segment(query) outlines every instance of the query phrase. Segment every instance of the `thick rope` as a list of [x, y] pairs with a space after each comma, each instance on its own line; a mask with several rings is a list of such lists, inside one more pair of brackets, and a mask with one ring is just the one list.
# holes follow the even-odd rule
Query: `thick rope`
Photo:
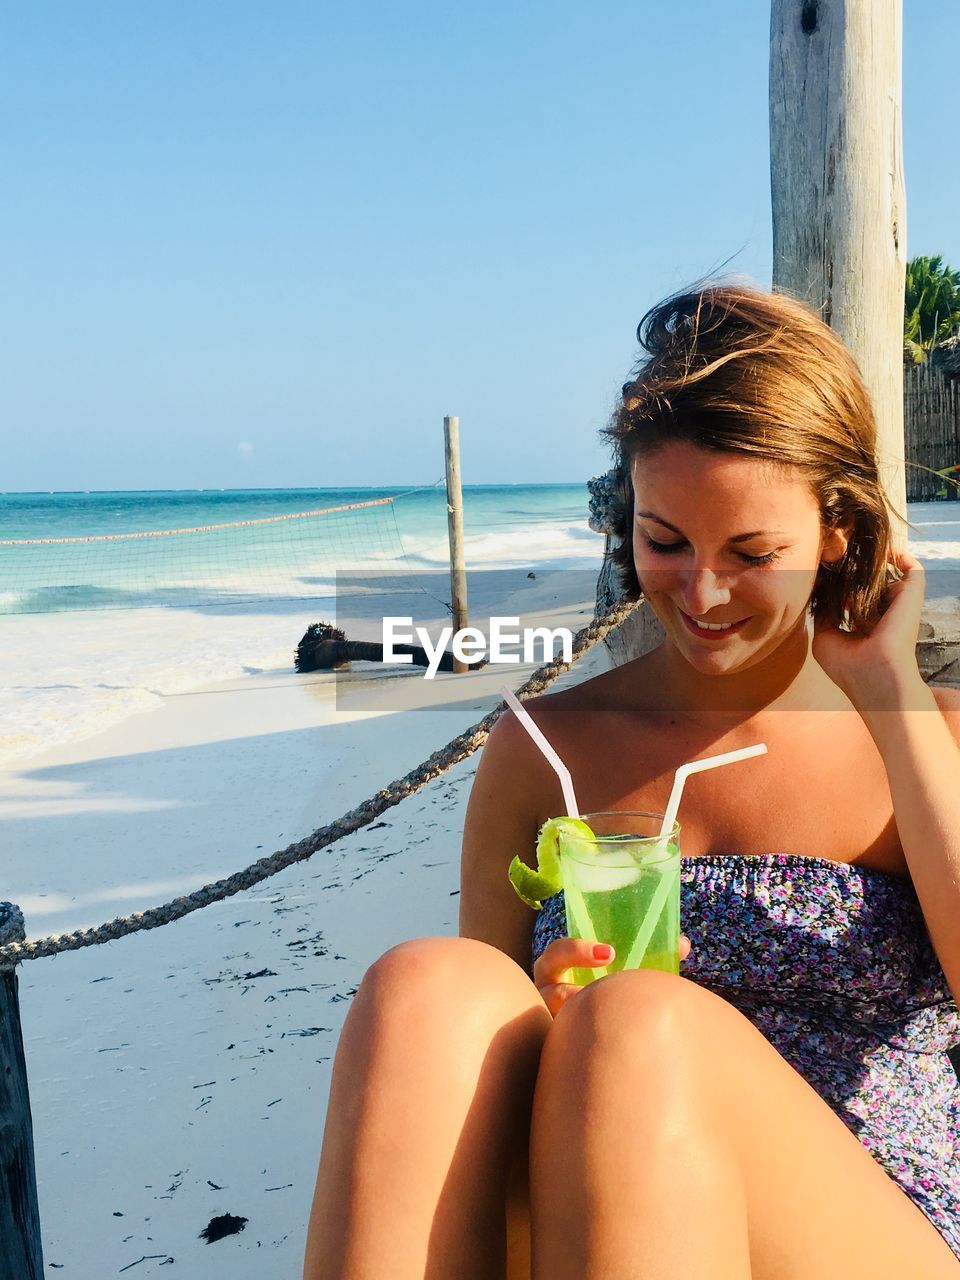
[[[493, 726], [506, 707], [502, 702], [488, 715], [449, 742], [414, 769], [338, 819], [284, 849], [259, 860], [227, 878], [202, 887], [192, 893], [143, 912], [138, 912], [86, 929], [0, 946], [0, 971], [24, 960], [35, 959], [111, 941], [140, 931], [160, 927], [253, 886], [365, 826], [410, 795], [416, 793], [455, 764], [469, 757], [485, 742]], [[538, 668], [516, 693], [521, 699], [539, 694], [575, 663], [581, 656], [610, 633], [636, 608], [637, 602], [625, 601], [615, 606], [604, 618], [581, 629], [574, 638], [570, 662], [559, 659]]]

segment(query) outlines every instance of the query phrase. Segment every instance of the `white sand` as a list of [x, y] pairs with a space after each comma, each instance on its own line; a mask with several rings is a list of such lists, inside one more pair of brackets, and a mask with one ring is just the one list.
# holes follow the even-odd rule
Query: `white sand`
[[[476, 756], [383, 816], [383, 826], [363, 830], [251, 891], [150, 933], [20, 966], [20, 996], [34, 1119], [45, 1265], [77, 1280], [155, 1273], [236, 1280], [299, 1276], [333, 1054], [352, 991], [375, 956], [406, 937], [457, 932], [459, 838]], [[160, 707], [84, 741], [34, 757], [0, 783], [6, 866], [4, 896], [24, 907], [29, 937], [90, 924], [151, 906], [254, 861], [346, 811], [402, 774], [493, 707], [504, 679], [515, 688], [532, 668], [513, 666], [447, 677], [380, 680], [382, 713], [337, 711], [332, 674], [299, 677], [278, 670], [163, 699]], [[249, 1219], [243, 1231], [210, 1245], [198, 1237], [213, 1216], [227, 1213]], [[527, 587], [525, 624], [535, 625], [552, 595], [543, 579]], [[456, 687], [453, 709], [409, 706], [441, 695]], [[574, 630], [589, 618], [592, 603], [583, 601], [565, 620]], [[602, 648], [563, 684], [607, 663]]]

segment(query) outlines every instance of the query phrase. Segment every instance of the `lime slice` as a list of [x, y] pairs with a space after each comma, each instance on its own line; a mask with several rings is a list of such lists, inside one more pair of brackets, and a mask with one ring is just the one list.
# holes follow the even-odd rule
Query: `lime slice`
[[547, 820], [538, 832], [536, 872], [515, 856], [508, 870], [510, 880], [521, 899], [532, 908], [539, 910], [543, 900], [553, 896], [561, 890], [562, 884], [559, 854], [559, 840], [561, 835], [567, 840], [575, 839], [593, 843], [594, 836], [588, 825], [579, 819], [564, 816]]
[[539, 873], [554, 882], [556, 886], [554, 892], [558, 892], [562, 885], [559, 854], [559, 841], [562, 834], [568, 847], [580, 841], [588, 843], [592, 851], [595, 852], [595, 836], [587, 824], [579, 819], [565, 816], [546, 820], [539, 832], [536, 852]]
[[515, 890], [524, 903], [534, 909], [539, 910], [543, 901], [558, 892], [558, 886], [529, 867], [516, 856], [508, 868], [508, 876]]

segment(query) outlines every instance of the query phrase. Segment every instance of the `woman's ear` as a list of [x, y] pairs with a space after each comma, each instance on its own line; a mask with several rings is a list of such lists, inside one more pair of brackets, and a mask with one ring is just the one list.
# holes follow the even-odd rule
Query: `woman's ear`
[[821, 565], [832, 568], [839, 564], [847, 553], [850, 537], [850, 531], [843, 527], [839, 526], [826, 530], [823, 535], [819, 559]]

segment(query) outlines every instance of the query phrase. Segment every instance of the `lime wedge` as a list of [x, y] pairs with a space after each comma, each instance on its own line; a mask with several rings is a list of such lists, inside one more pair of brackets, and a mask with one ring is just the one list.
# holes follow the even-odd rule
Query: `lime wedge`
[[579, 819], [565, 816], [546, 820], [539, 832], [536, 852], [539, 873], [554, 882], [556, 886], [554, 892], [558, 892], [562, 885], [559, 854], [559, 842], [561, 834], [569, 846], [570, 842], [582, 840], [593, 846], [595, 839], [594, 834], [587, 824]]
[[521, 861], [517, 855], [512, 861], [508, 870], [508, 876], [515, 890], [524, 903], [535, 910], [539, 910], [543, 901], [557, 893], [559, 887]]
[[514, 858], [508, 870], [508, 875], [517, 893], [527, 905], [539, 910], [544, 900], [557, 894], [562, 889], [562, 882], [559, 853], [559, 841], [561, 833], [566, 840], [575, 839], [593, 843], [594, 836], [588, 825], [579, 819], [563, 816], [547, 820], [539, 831], [536, 851], [537, 857], [537, 870], [535, 871], [520, 860], [518, 856]]

